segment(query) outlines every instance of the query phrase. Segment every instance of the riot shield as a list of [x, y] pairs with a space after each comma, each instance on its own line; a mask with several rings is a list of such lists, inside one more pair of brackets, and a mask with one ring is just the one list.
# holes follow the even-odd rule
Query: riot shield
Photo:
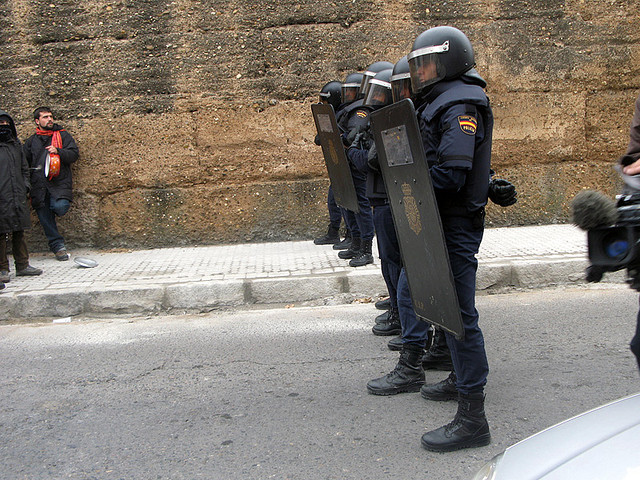
[[351, 172], [342, 142], [332, 106], [327, 104], [312, 104], [312, 111], [317, 130], [336, 203], [340, 206], [359, 214], [359, 207]]
[[418, 317], [443, 328], [461, 339], [465, 336], [458, 300], [441, 223], [413, 103], [407, 99], [371, 113], [371, 123], [381, 169], [388, 195], [414, 309]]

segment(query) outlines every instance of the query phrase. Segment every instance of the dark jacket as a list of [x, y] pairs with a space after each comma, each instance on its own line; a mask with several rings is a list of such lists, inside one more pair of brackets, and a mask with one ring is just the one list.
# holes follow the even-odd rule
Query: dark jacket
[[458, 80], [437, 83], [429, 93], [421, 99], [423, 103], [417, 108], [418, 119], [427, 161], [439, 209], [442, 216], [474, 216], [478, 213], [482, 213], [487, 202], [490, 168], [493, 122], [493, 117], [489, 100], [480, 85]]
[[0, 234], [10, 233], [27, 229], [31, 226], [28, 202], [29, 178], [29, 172], [27, 160], [23, 153], [22, 146], [18, 139], [14, 122], [6, 112], [0, 110], [0, 115], [9, 117], [13, 133], [13, 139], [5, 141], [0, 141]]
[[[62, 147], [59, 151], [61, 165], [59, 175], [49, 180], [44, 176], [44, 167], [47, 154], [45, 147], [51, 145], [52, 137], [34, 134], [25, 141], [24, 151], [30, 165], [33, 169], [31, 176], [31, 191], [32, 207], [38, 208], [44, 205], [45, 197], [47, 190], [53, 199], [64, 199], [72, 201], [72, 173], [71, 166], [77, 159], [79, 154], [77, 145], [71, 135], [65, 131], [61, 131]], [[53, 130], [63, 130], [60, 125], [54, 124]]]

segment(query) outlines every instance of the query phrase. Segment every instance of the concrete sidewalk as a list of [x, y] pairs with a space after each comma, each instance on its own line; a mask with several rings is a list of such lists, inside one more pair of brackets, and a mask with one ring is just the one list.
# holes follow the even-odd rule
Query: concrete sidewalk
[[[272, 304], [325, 304], [349, 302], [362, 297], [374, 298], [386, 292], [376, 251], [374, 264], [357, 268], [348, 267], [348, 261], [339, 259], [331, 246], [317, 246], [310, 241], [187, 247], [118, 252], [80, 250], [70, 252], [73, 260], [59, 263], [51, 255], [37, 254], [31, 255], [31, 264], [44, 270], [40, 277], [15, 277], [15, 271], [11, 271], [11, 281], [0, 293], [0, 321], [22, 321], [41, 317], [56, 318], [80, 315], [202, 312], [220, 308]], [[553, 285], [582, 283], [586, 265], [586, 234], [570, 224], [487, 229], [479, 255], [478, 290], [499, 291], [510, 288], [533, 288]], [[98, 262], [96, 268], [83, 268], [73, 262], [74, 257], [88, 257]]]

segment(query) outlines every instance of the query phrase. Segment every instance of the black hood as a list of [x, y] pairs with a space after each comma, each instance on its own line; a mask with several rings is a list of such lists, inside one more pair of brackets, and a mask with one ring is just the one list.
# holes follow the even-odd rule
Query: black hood
[[16, 140], [18, 138], [17, 131], [15, 124], [11, 116], [6, 112], [2, 110], [0, 110], [0, 116], [5, 116], [9, 118], [11, 129], [12, 127], [13, 134]]

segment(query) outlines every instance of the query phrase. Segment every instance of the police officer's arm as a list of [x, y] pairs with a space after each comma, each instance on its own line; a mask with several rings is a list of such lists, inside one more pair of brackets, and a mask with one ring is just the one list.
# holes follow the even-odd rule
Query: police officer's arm
[[350, 116], [347, 122], [345, 130], [346, 130], [342, 135], [343, 141], [346, 147], [350, 146], [358, 133], [365, 131], [369, 125], [369, 120], [368, 111], [365, 109], [356, 109]]
[[347, 150], [346, 154], [349, 161], [353, 166], [357, 170], [363, 173], [367, 173], [368, 169], [367, 167], [368, 161], [368, 149], [352, 147]]
[[467, 174], [472, 168], [476, 140], [476, 136], [482, 134], [482, 127], [479, 116], [470, 114], [468, 108], [462, 104], [453, 106], [440, 116], [440, 127], [443, 132], [437, 151], [437, 164], [430, 167], [430, 172], [434, 189], [449, 191], [459, 191], [465, 184]]

